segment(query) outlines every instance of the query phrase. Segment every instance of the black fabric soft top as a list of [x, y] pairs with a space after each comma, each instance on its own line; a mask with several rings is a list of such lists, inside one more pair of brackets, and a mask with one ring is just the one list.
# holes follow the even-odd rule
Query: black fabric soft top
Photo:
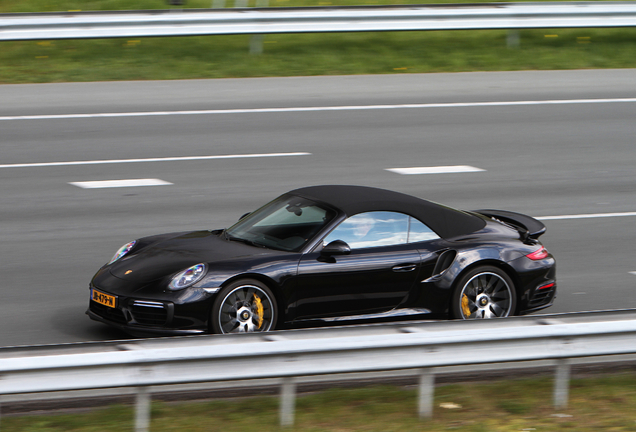
[[348, 216], [371, 211], [393, 211], [408, 214], [420, 220], [432, 229], [442, 238], [450, 238], [475, 232], [483, 228], [486, 223], [483, 219], [471, 214], [405, 194], [384, 189], [361, 186], [335, 185], [325, 185], [300, 188], [288, 193], [316, 201], [324, 202], [340, 209]]

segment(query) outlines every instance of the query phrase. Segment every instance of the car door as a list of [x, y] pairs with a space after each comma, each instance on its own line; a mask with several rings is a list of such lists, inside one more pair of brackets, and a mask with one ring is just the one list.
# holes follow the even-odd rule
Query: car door
[[368, 212], [352, 216], [344, 221], [323, 239], [323, 246], [337, 239], [346, 242], [351, 249], [350, 254], [327, 256], [318, 251], [303, 255], [299, 263], [293, 306], [291, 312], [295, 319], [304, 319], [335, 316], [357, 315], [387, 311], [393, 309], [403, 301], [418, 279], [422, 261], [420, 253], [409, 241], [410, 216], [395, 212]]

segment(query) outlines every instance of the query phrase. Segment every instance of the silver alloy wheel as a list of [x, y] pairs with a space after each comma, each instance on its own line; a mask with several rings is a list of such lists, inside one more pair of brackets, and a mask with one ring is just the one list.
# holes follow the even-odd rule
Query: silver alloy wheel
[[221, 302], [217, 319], [218, 329], [223, 333], [260, 332], [271, 330], [275, 317], [275, 312], [272, 306], [272, 299], [268, 293], [259, 286], [246, 284], [235, 287], [226, 295]]
[[462, 289], [459, 297], [460, 301], [459, 310], [463, 319], [483, 319], [499, 317], [508, 317], [511, 313], [514, 302], [513, 297], [512, 288], [502, 276], [493, 272], [482, 272], [475, 275], [466, 282]]

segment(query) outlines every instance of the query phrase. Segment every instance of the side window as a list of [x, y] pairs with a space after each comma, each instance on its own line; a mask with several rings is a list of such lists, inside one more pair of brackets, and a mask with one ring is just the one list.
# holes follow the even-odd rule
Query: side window
[[357, 249], [382, 246], [387, 246], [407, 243], [408, 237], [409, 216], [401, 213], [391, 212], [368, 212], [355, 215], [348, 218], [335, 228], [323, 241], [325, 245], [335, 240], [343, 240], [353, 249]]
[[438, 235], [422, 222], [412, 217], [409, 217], [410, 221], [409, 228], [408, 242], [411, 243], [415, 242], [428, 241], [432, 240], [439, 239]]

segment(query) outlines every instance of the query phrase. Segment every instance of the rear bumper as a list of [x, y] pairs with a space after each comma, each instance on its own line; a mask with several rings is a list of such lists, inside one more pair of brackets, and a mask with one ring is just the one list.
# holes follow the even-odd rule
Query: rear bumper
[[519, 279], [518, 304], [517, 315], [525, 315], [545, 309], [553, 305], [557, 295], [556, 264], [554, 259], [551, 255], [547, 258], [540, 261], [532, 261], [525, 257], [516, 260], [512, 263], [517, 273]]
[[553, 305], [554, 301], [555, 298], [556, 300], [556, 293], [552, 299], [549, 303], [536, 307], [528, 309], [523, 310], [519, 312], [519, 315], [527, 315], [547, 308]]

